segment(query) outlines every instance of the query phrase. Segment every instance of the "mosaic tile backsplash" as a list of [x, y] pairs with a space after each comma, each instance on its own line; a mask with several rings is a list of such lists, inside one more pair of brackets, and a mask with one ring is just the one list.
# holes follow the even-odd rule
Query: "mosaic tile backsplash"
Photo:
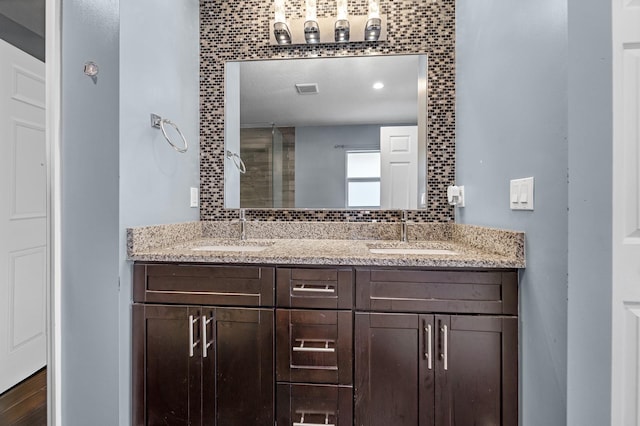
[[[454, 220], [453, 208], [447, 204], [446, 189], [455, 178], [455, 0], [415, 0], [411, 1], [381, 0], [381, 8], [388, 20], [388, 40], [380, 42], [333, 44], [314, 46], [269, 46], [269, 21], [273, 15], [273, 0], [242, 0], [236, 1], [200, 0], [200, 78], [201, 220], [225, 220], [238, 217], [238, 210], [224, 209], [224, 65], [227, 60], [286, 58], [301, 58], [309, 56], [355, 56], [369, 54], [393, 54], [426, 53], [428, 57], [427, 160], [427, 209], [411, 211], [409, 220], [420, 222], [449, 222]], [[394, 222], [400, 220], [400, 212], [394, 211], [249, 209], [247, 213], [247, 220], [294, 221], [321, 221]], [[349, 14], [367, 14], [368, 0], [349, 0]], [[333, 16], [335, 12], [335, 1], [318, 1], [318, 17]], [[287, 1], [288, 19], [304, 18], [303, 2], [296, 2], [296, 7]]]

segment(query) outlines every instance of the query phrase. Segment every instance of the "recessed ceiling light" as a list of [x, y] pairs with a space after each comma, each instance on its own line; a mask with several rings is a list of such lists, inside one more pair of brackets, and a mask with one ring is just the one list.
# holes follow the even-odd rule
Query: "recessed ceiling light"
[[383, 88], [384, 88], [384, 84], [381, 82], [377, 82], [373, 84], [373, 89], [379, 90]]

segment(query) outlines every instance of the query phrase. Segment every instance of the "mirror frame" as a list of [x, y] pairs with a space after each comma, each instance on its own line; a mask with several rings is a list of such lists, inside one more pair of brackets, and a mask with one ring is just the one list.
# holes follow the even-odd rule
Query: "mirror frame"
[[[238, 209], [224, 209], [223, 191], [224, 63], [229, 60], [323, 57], [351, 55], [426, 54], [429, 62], [427, 89], [429, 100], [427, 115], [427, 157], [428, 165], [426, 209], [411, 211], [409, 217], [415, 221], [448, 223], [454, 221], [454, 209], [447, 203], [446, 190], [455, 180], [455, 31], [456, 5], [454, 1], [432, 3], [419, 0], [381, 3], [381, 13], [388, 15], [388, 41], [378, 42], [288, 46], [271, 46], [268, 41], [269, 21], [273, 15], [273, 1], [257, 0], [254, 7], [248, 8], [241, 4], [219, 0], [209, 0], [200, 4], [200, 30], [201, 34], [200, 77], [201, 110], [200, 114], [201, 194], [200, 218], [204, 221], [218, 221], [238, 218]], [[269, 210], [265, 209], [250, 209], [245, 217], [250, 220], [289, 221], [344, 221], [348, 220], [371, 221], [394, 221], [400, 218], [396, 211]], [[353, 3], [350, 14], [367, 14], [367, 3]], [[293, 6], [289, 11], [289, 19], [304, 18], [304, 8]], [[331, 16], [334, 12], [331, 6], [323, 3], [317, 16]]]
[[[240, 100], [229, 100], [228, 64], [233, 63], [239, 66], [243, 63], [256, 62], [298, 60], [326, 60], [350, 58], [381, 58], [414, 56], [418, 57], [419, 72], [417, 82], [417, 119], [416, 125], [418, 129], [418, 182], [416, 199], [420, 200], [422, 193], [425, 203], [418, 202], [418, 210], [423, 210], [427, 208], [428, 190], [428, 168], [427, 147], [428, 137], [427, 118], [429, 102], [428, 98], [427, 83], [429, 72], [429, 62], [427, 53], [413, 52], [409, 53], [400, 53], [384, 55], [379, 54], [371, 55], [348, 55], [320, 57], [264, 58], [255, 59], [229, 60], [224, 62], [224, 80], [223, 84], [224, 92], [224, 128], [223, 132], [224, 138], [224, 153], [229, 149], [227, 145], [230, 131], [227, 126], [228, 120], [228, 108], [231, 104], [241, 109]], [[276, 207], [269, 209], [286, 211], [297, 210], [315, 210], [324, 211], [328, 210], [361, 211], [385, 211], [381, 208], [351, 208], [345, 207], [341, 208], [331, 207]], [[225, 209], [236, 209], [240, 208], [254, 210], [263, 210], [263, 208], [247, 207], [227, 207], [227, 167], [231, 168], [231, 160], [224, 154], [223, 158], [223, 204]], [[240, 90], [233, 95], [240, 97]]]

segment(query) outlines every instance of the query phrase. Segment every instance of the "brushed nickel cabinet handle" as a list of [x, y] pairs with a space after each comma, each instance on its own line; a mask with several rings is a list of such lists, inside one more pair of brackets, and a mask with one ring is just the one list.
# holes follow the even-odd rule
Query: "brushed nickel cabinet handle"
[[[298, 413], [302, 416], [301, 417], [299, 422], [294, 422], [293, 421], [292, 426], [335, 426], [335, 424], [333, 423], [329, 423], [329, 416], [331, 415], [335, 415], [334, 413], [324, 412], [319, 413], [311, 412], [300, 412]], [[305, 422], [305, 415], [307, 414], [324, 414], [325, 418], [325, 422], [323, 423], [309, 423]]]
[[212, 322], [214, 318], [209, 318], [208, 320], [204, 314], [201, 319], [202, 323], [201, 325], [202, 327], [202, 342], [203, 340], [202, 348], [202, 352], [203, 358], [207, 358], [208, 354], [208, 348], [213, 344], [213, 340], [209, 341], [208, 342], [208, 337], [207, 328], [208, 324]]
[[189, 356], [192, 357], [194, 356], [194, 348], [199, 344], [200, 340], [194, 342], [194, 330], [193, 326], [198, 322], [199, 318], [194, 318], [194, 315], [189, 315]]
[[443, 340], [443, 353], [444, 371], [448, 370], [448, 328], [446, 324], [442, 326]]
[[[319, 339], [295, 339], [297, 346], [293, 346], [292, 350], [295, 352], [316, 352], [331, 353], [335, 352], [335, 347], [330, 347], [330, 343], [335, 345], [335, 342], [331, 340]], [[315, 344], [316, 346], [305, 346], [306, 343], [310, 343], [313, 345]], [[320, 347], [316, 345], [320, 343]]]
[[426, 335], [425, 337], [427, 349], [424, 355], [428, 362], [427, 366], [430, 371], [432, 368], [432, 328], [431, 324], [427, 324], [424, 328], [425, 333]]
[[319, 293], [331, 293], [331, 294], [335, 293], [335, 288], [328, 285], [324, 286], [325, 287], [319, 286], [310, 286], [310, 287], [304, 284], [300, 285], [294, 286], [292, 290], [295, 292]]

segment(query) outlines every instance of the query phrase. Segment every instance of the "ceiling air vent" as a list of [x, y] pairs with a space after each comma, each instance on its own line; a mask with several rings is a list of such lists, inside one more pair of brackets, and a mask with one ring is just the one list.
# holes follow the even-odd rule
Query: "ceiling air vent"
[[296, 89], [299, 94], [302, 95], [316, 94], [319, 93], [318, 83], [298, 83], [300, 84], [295, 84]]

